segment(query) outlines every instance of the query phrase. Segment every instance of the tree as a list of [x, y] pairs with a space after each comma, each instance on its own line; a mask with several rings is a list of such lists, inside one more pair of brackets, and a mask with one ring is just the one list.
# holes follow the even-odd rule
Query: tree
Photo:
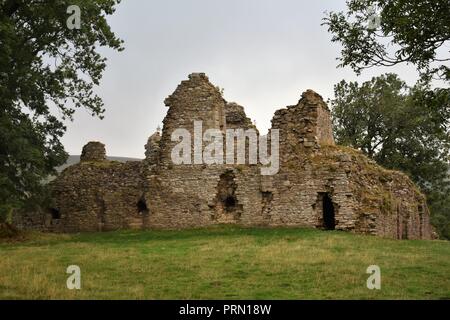
[[[122, 43], [111, 30], [105, 17], [114, 13], [119, 0], [52, 0], [48, 1], [30, 0], [0, 0], [0, 204], [0, 215], [4, 216], [14, 208], [22, 207], [31, 199], [41, 199], [43, 195], [43, 182], [47, 176], [55, 173], [54, 168], [64, 163], [67, 155], [60, 141], [65, 131], [64, 120], [71, 120], [76, 109], [85, 108], [94, 116], [102, 117], [104, 111], [102, 99], [94, 93], [94, 89], [99, 83], [106, 65], [106, 59], [97, 52], [97, 47], [108, 47], [119, 51], [123, 50]], [[69, 10], [69, 6], [80, 10], [80, 28], [71, 26], [70, 20], [76, 12]]]
[[414, 88], [409, 88], [393, 74], [375, 78], [359, 87], [357, 83], [342, 82], [335, 87], [334, 113], [336, 125], [336, 134], [339, 142], [359, 148], [382, 165], [407, 172], [411, 177], [426, 192], [432, 213], [432, 219], [440, 234], [450, 239], [450, 230], [449, 145], [449, 89], [431, 89], [431, 79], [439, 79], [450, 85], [450, 54], [448, 50], [450, 42], [450, 2], [446, 0], [347, 0], [347, 12], [329, 12], [323, 22], [333, 36], [332, 41], [342, 44], [339, 67], [349, 66], [359, 75], [364, 69], [381, 66], [388, 67], [403, 63], [414, 64], [421, 75], [421, 79]]
[[450, 69], [448, 65], [450, 58], [449, 46], [450, 42], [450, 2], [446, 0], [423, 0], [419, 1], [405, 0], [347, 0], [347, 12], [330, 12], [324, 19], [324, 25], [328, 25], [328, 31], [333, 34], [332, 41], [340, 43], [343, 47], [340, 59], [340, 66], [349, 66], [358, 74], [364, 69], [376, 66], [391, 66], [403, 63], [410, 63], [416, 66], [423, 76], [428, 79], [435, 77], [450, 82]]
[[342, 81], [335, 86], [335, 97], [331, 102], [336, 140], [340, 144], [347, 145], [361, 150], [381, 165], [387, 168], [400, 170], [408, 174], [421, 188], [427, 195], [433, 215], [433, 220], [441, 233], [450, 239], [450, 213], [448, 209], [450, 201], [450, 193], [448, 175], [450, 156], [450, 90], [442, 89], [432, 89], [427, 85], [419, 83], [411, 89], [394, 74], [386, 74], [359, 85], [357, 82], [350, 82]]

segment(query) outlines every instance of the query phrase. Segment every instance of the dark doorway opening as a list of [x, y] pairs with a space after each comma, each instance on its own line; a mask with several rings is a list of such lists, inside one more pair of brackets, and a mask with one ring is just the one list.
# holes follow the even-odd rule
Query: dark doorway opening
[[225, 209], [227, 211], [233, 211], [236, 205], [236, 198], [233, 196], [229, 196], [225, 199], [224, 203]]
[[61, 214], [59, 209], [55, 208], [50, 208], [49, 211], [53, 220], [57, 220], [61, 219]]
[[323, 227], [327, 230], [334, 230], [335, 228], [335, 211], [333, 203], [328, 193], [324, 193], [322, 201], [323, 205]]
[[218, 183], [217, 189], [217, 193], [215, 203], [215, 212], [212, 219], [220, 223], [234, 223], [238, 221], [240, 217], [243, 208], [241, 204], [239, 204], [239, 200], [236, 193], [237, 185], [233, 171], [230, 170], [220, 175], [220, 179]]
[[139, 214], [143, 215], [147, 215], [149, 214], [149, 210], [146, 203], [145, 199], [141, 198], [137, 203], [137, 210]]

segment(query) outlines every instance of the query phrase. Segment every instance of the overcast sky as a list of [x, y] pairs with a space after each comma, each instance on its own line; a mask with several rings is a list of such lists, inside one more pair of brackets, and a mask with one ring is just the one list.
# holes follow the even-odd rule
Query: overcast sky
[[234, 101], [244, 106], [248, 116], [255, 121], [262, 134], [266, 132], [275, 111], [288, 105], [296, 104], [304, 90], [313, 89], [327, 99], [333, 97], [333, 86], [342, 79], [364, 81], [386, 72], [396, 72], [412, 86], [418, 76], [413, 67], [403, 66], [387, 69], [378, 68], [365, 72], [358, 78], [350, 69], [336, 69], [340, 48], [338, 44], [332, 44], [330, 35], [321, 23], [325, 11], [336, 11], [345, 9], [345, 0], [184, 0], [123, 0], [116, 12], [109, 20], [114, 32], [125, 41], [125, 51], [120, 53], [109, 50], [102, 51], [108, 59], [108, 66], [98, 91], [105, 103], [106, 111], [104, 120], [93, 118], [84, 110], [77, 111], [74, 123], [67, 123], [68, 129], [63, 142], [69, 154], [80, 154], [82, 146], [89, 141], [96, 140], [105, 143], [108, 155], [144, 158], [144, 144], [162, 121], [167, 111], [163, 101], [187, 75], [193, 72], [205, 72], [213, 84], [224, 88], [224, 98], [228, 101]]

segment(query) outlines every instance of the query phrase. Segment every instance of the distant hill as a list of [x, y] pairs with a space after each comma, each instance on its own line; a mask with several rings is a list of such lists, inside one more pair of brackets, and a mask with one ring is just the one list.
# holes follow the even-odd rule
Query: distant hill
[[[69, 156], [66, 163], [63, 165], [57, 168], [57, 172], [61, 172], [66, 168], [70, 166], [80, 162], [80, 156], [78, 155], [69, 155]], [[123, 162], [124, 163], [130, 161], [141, 161], [142, 159], [133, 158], [121, 157], [107, 157], [108, 160], [113, 161]]]

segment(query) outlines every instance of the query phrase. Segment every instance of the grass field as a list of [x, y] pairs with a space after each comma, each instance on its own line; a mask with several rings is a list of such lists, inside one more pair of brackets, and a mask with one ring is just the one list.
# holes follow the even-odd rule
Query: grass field
[[[450, 299], [450, 242], [440, 241], [399, 241], [339, 232], [328, 232], [306, 229], [245, 229], [230, 227], [182, 231], [130, 231], [92, 234], [64, 235], [34, 234], [27, 241], [19, 243], [0, 243], [0, 299], [332, 299]], [[78, 265], [81, 269], [81, 290], [68, 290], [66, 286], [66, 268], [70, 265]], [[381, 269], [381, 290], [369, 290], [366, 286], [368, 265], [378, 265]]]

